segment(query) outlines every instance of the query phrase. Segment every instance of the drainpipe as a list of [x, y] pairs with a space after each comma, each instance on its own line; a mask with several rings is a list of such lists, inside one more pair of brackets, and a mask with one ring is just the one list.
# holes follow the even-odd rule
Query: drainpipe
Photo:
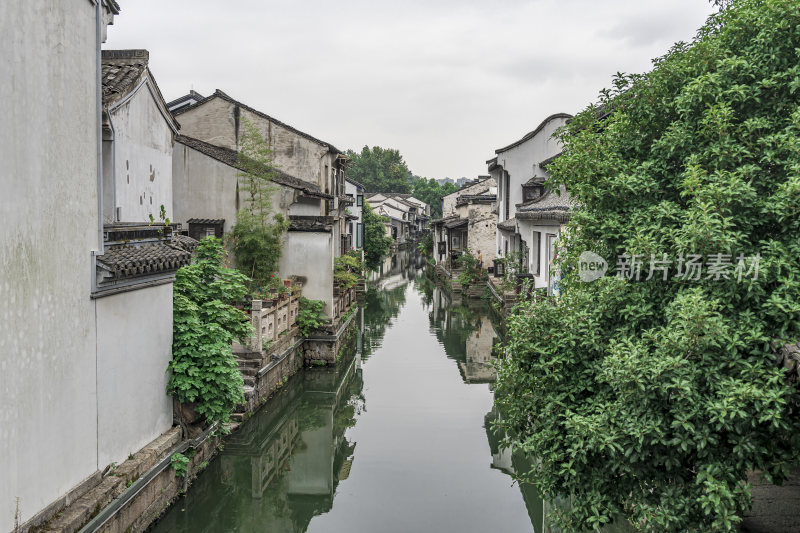
[[102, 150], [102, 65], [101, 53], [102, 31], [102, 11], [101, 0], [95, 0], [96, 14], [96, 137], [97, 176], [98, 214], [98, 239], [96, 249], [92, 254], [92, 291], [94, 292], [98, 290], [96, 267], [96, 257], [102, 255], [104, 251], [103, 226], [103, 185]]

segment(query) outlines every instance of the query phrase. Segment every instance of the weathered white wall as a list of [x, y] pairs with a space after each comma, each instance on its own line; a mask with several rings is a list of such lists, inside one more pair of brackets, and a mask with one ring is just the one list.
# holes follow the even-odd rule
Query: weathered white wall
[[[173, 187], [174, 216], [173, 221], [182, 223], [187, 230], [187, 220], [195, 218], [225, 219], [224, 231], [229, 231], [235, 223], [237, 210], [237, 182], [239, 182], [239, 170], [177, 141], [173, 153], [172, 179]], [[271, 199], [273, 212], [286, 215], [298, 213], [291, 212], [296, 194], [294, 189], [274, 184]], [[246, 207], [248, 198], [244, 183], [239, 183], [239, 208]], [[319, 215], [319, 201], [311, 203], [312, 215]]]
[[[237, 143], [242, 133], [241, 120], [246, 119], [256, 126], [273, 151], [274, 162], [276, 166], [288, 174], [312, 183], [318, 184], [323, 192], [328, 192], [332, 189], [331, 176], [335, 160], [334, 155], [329, 153], [327, 148], [286, 128], [244, 109], [241, 110], [239, 128], [237, 132], [234, 114], [235, 105], [221, 98], [217, 97], [178, 115], [178, 120], [181, 125], [181, 133], [219, 146], [237, 150]], [[324, 173], [327, 164], [328, 174]]]
[[[167, 218], [173, 219], [172, 202], [172, 170], [173, 132], [162, 114], [150, 90], [144, 85], [128, 100], [110, 113], [114, 130], [115, 190], [103, 189], [106, 204], [108, 197], [115, 194], [115, 206], [121, 209], [120, 222], [148, 222], [150, 213], [159, 221], [160, 206], [164, 204]], [[105, 221], [109, 222], [111, 213], [104, 212]], [[108, 172], [104, 167], [104, 174]]]
[[23, 522], [97, 470], [96, 444], [95, 349], [94, 304], [91, 300], [91, 250], [98, 247], [98, 212], [97, 208], [95, 7], [87, 0], [65, 0], [57, 2], [4, 2], [0, 11], [0, 46], [4, 58], [0, 65], [0, 162], [0, 210], [3, 220], [0, 241], [0, 413], [0, 532], [14, 528], [15, 502], [18, 497], [20, 517]]
[[442, 216], [446, 217], [457, 212], [457, 208], [456, 206], [458, 198], [462, 195], [472, 195], [479, 194], [489, 189], [491, 193], [496, 194], [496, 183], [493, 178], [489, 178], [474, 185], [469, 186], [447, 195], [442, 198], [443, 206]]
[[228, 231], [235, 222], [236, 215], [238, 170], [176, 141], [174, 148], [172, 173], [174, 212], [174, 221], [184, 224], [184, 229], [188, 229], [187, 220], [193, 218], [225, 219], [224, 231]]
[[113, 462], [120, 463], [172, 426], [172, 400], [166, 393], [168, 363], [171, 359], [172, 331], [172, 283], [105, 297], [97, 300], [97, 346], [98, 354], [97, 369], [98, 403], [101, 408], [98, 414], [98, 435], [99, 465], [103, 466]]
[[[552, 136], [555, 130], [567, 123], [566, 117], [549, 119], [535, 136], [519, 145], [497, 154], [497, 162], [509, 175], [509, 191], [505, 190], [502, 177], [502, 171], [498, 169], [489, 173], [495, 178], [499, 185], [498, 190], [499, 222], [505, 221], [505, 195], [510, 193], [509, 212], [508, 219], [516, 217], [516, 204], [522, 203], [522, 185], [535, 175], [549, 177], [544, 169], [539, 168], [539, 163], [561, 152], [561, 144]], [[497, 242], [498, 250], [504, 250], [504, 243], [503, 238], [498, 231]], [[513, 247], [510, 242], [509, 251]]]
[[324, 312], [330, 316], [333, 306], [333, 250], [332, 233], [291, 231], [286, 233], [286, 240], [280, 263], [280, 269], [283, 276], [296, 275], [304, 278], [302, 291], [304, 296], [309, 299], [321, 300], [326, 303]]
[[321, 216], [325, 210], [321, 207], [322, 203], [320, 200], [308, 198], [298, 199], [298, 201], [289, 207], [289, 215], [302, 216]]
[[477, 256], [478, 249], [482, 255], [484, 268], [492, 265], [492, 261], [496, 256], [495, 246], [497, 227], [496, 216], [492, 213], [490, 204], [470, 204], [458, 207], [458, 213], [460, 217], [469, 219], [468, 228], [468, 240], [467, 245], [471, 252]]

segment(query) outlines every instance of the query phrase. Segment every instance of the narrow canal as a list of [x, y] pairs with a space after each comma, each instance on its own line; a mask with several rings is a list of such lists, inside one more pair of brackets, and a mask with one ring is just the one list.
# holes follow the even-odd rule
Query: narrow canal
[[223, 452], [153, 528], [154, 532], [446, 532], [550, 532], [543, 524], [543, 504], [532, 487], [513, 484], [510, 474], [515, 466], [522, 469], [521, 458], [499, 448], [499, 438], [489, 429], [494, 414], [489, 361], [497, 334], [485, 303], [476, 306], [454, 305], [402, 256], [386, 267], [390, 273], [373, 283], [360, 316], [361, 330], [354, 353], [334, 367], [300, 371], [228, 441]]

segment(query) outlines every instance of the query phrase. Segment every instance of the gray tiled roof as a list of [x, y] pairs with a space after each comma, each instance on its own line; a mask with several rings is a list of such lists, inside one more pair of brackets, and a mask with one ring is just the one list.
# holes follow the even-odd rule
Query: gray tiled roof
[[444, 227], [449, 229], [453, 229], [459, 227], [467, 225], [470, 219], [464, 218], [457, 218], [457, 219], [444, 223]]
[[563, 186], [560, 186], [560, 195], [553, 191], [546, 192], [543, 196], [538, 199], [517, 205], [517, 218], [527, 220], [551, 220], [559, 222], [565, 222], [568, 218], [568, 213], [574, 206], [569, 194]]
[[172, 272], [191, 262], [191, 253], [177, 246], [166, 243], [159, 243], [140, 246], [114, 246], [105, 251], [103, 255], [98, 257], [98, 266], [105, 281], [116, 281], [157, 274]]
[[498, 229], [503, 231], [516, 232], [516, 218], [511, 218], [497, 224]]
[[172, 238], [172, 246], [179, 248], [192, 254], [196, 248], [198, 247], [199, 241], [191, 237], [184, 235], [179, 234], [175, 234]]
[[199, 218], [192, 218], [187, 220], [187, 224], [223, 224], [225, 221], [225, 219], [221, 219]]
[[102, 83], [103, 103], [107, 105], [120, 99], [133, 89], [146, 71], [149, 60], [149, 51], [142, 49], [132, 50], [103, 50], [101, 54], [102, 65], [101, 69]]
[[[176, 141], [230, 166], [239, 170], [245, 170], [240, 164], [238, 160], [238, 152], [227, 148], [218, 146], [190, 137], [183, 135], [177, 135]], [[334, 196], [321, 192], [319, 185], [292, 176], [278, 169], [274, 169], [275, 173], [272, 179], [274, 183], [302, 191], [309, 195], [328, 199], [332, 199]]]

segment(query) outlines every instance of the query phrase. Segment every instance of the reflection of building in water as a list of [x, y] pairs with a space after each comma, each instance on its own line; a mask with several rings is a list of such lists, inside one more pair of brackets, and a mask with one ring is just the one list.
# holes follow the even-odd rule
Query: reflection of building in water
[[356, 357], [346, 358], [334, 368], [309, 370], [297, 375], [272, 399], [267, 407], [259, 411], [236, 433], [230, 437], [222, 454], [195, 483], [191, 492], [181, 506], [184, 512], [170, 511], [155, 530], [188, 533], [216, 533], [222, 523], [231, 531], [261, 531], [304, 532], [313, 517], [331, 510], [336, 487], [340, 481], [347, 478], [353, 461], [355, 446], [345, 435], [347, 429], [355, 425], [355, 417], [363, 409], [362, 380]]
[[434, 287], [431, 292], [431, 303], [430, 320], [438, 339], [443, 344], [448, 357], [458, 360], [459, 370], [466, 383], [488, 383], [494, 381], [494, 374], [491, 364], [493, 357], [493, 346], [499, 336], [483, 304], [477, 308], [461, 305], [454, 305], [448, 295], [440, 287]]
[[475, 330], [467, 340], [466, 347], [466, 362], [459, 363], [466, 382], [471, 383], [485, 383], [494, 381], [494, 372], [491, 365], [493, 344], [497, 334], [489, 317], [484, 314], [479, 314], [475, 323]]

